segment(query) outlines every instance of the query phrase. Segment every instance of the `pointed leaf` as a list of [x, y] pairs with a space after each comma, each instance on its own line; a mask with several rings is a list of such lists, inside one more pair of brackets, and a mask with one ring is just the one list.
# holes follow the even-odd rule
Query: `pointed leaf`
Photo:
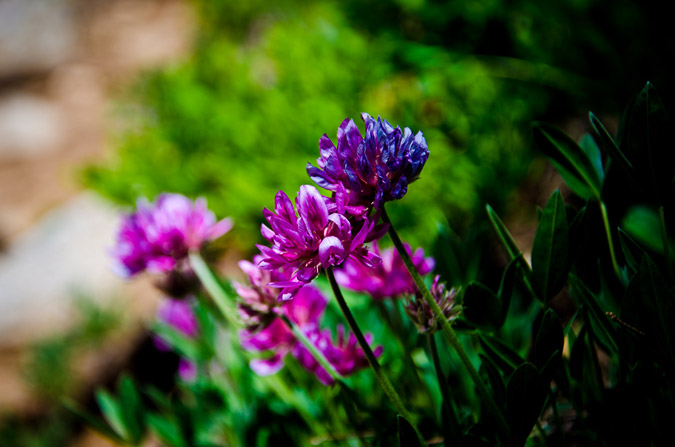
[[126, 441], [130, 441], [130, 433], [126, 426], [123, 413], [118, 402], [106, 391], [101, 389], [96, 391], [96, 399], [103, 414], [104, 418], [117, 434]]
[[590, 122], [599, 137], [602, 146], [608, 154], [613, 163], [617, 165], [622, 172], [625, 178], [632, 178], [633, 168], [630, 162], [623, 153], [600, 120], [591, 112], [589, 112], [589, 116]]
[[502, 304], [498, 297], [489, 289], [485, 286], [477, 282], [472, 282], [465, 289], [462, 305], [463, 314], [467, 321], [479, 327], [487, 330], [494, 331], [500, 328], [504, 321], [505, 316], [502, 311]]
[[585, 134], [582, 138], [579, 144], [581, 148], [587, 155], [595, 172], [601, 183], [603, 182], [604, 178], [604, 174], [601, 151], [593, 137], [589, 134]]
[[62, 403], [64, 407], [73, 413], [90, 427], [105, 436], [116, 442], [121, 443], [125, 440], [103, 420], [88, 413], [86, 409], [82, 408], [79, 404], [69, 399], [65, 399]]
[[507, 251], [507, 253], [510, 259], [515, 259], [522, 253], [515, 243], [509, 231], [496, 213], [490, 205], [486, 205], [488, 216], [497, 234]]
[[622, 228], [636, 240], [641, 243], [644, 247], [657, 253], [662, 254], [664, 250], [659, 217], [656, 211], [646, 206], [635, 206], [630, 209], [622, 221]]
[[414, 430], [408, 420], [401, 415], [397, 415], [398, 430], [398, 434], [399, 442], [400, 447], [416, 446], [420, 446], [420, 442]]
[[159, 438], [170, 447], [189, 447], [187, 442], [183, 438], [178, 425], [173, 421], [168, 420], [164, 417], [152, 414], [148, 414], [148, 424], [158, 437]]
[[129, 439], [132, 444], [137, 444], [142, 438], [144, 433], [143, 420], [143, 411], [139, 394], [131, 378], [125, 375], [120, 379], [119, 392], [119, 405], [121, 409], [125, 424], [129, 433]]
[[599, 342], [608, 349], [618, 353], [618, 347], [616, 341], [616, 336], [615, 331], [611, 323], [604, 310], [600, 308], [594, 295], [576, 275], [570, 273], [570, 285], [574, 296], [577, 297], [586, 310], [587, 318], [589, 318], [593, 333]]
[[585, 151], [563, 132], [555, 127], [544, 123], [534, 123], [533, 128], [533, 135], [535, 143], [556, 167], [568, 185], [576, 194], [585, 199], [594, 198], [599, 200], [601, 195], [602, 181]]
[[522, 446], [532, 430], [543, 408], [548, 390], [547, 384], [543, 382], [535, 366], [529, 363], [525, 363], [515, 370], [509, 379], [507, 387], [507, 417], [512, 435], [512, 445]]
[[618, 228], [620, 242], [624, 256], [628, 265], [634, 272], [638, 271], [641, 261], [643, 256], [649, 256], [646, 251], [621, 228]]
[[562, 324], [556, 313], [551, 307], [545, 311], [535, 338], [532, 361], [541, 371], [544, 367], [551, 359], [555, 353], [559, 358], [562, 353], [563, 343], [564, 341]]
[[533, 281], [539, 296], [546, 302], [561, 290], [567, 279], [568, 269], [568, 234], [567, 217], [564, 203], [560, 192], [556, 190], [552, 195], [547, 204], [537, 230], [532, 251]]
[[479, 340], [486, 354], [505, 374], [509, 374], [525, 362], [525, 361], [521, 356], [495, 337], [479, 332], [478, 335]]

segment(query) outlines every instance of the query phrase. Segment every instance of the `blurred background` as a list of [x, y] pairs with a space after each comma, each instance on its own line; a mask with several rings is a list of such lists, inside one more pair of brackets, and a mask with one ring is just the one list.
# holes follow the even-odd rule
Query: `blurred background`
[[524, 250], [530, 245], [537, 208], [560, 183], [547, 163], [533, 152], [529, 124], [535, 119], [555, 123], [577, 138], [587, 131], [587, 112], [591, 110], [615, 131], [624, 107], [648, 80], [655, 84], [667, 107], [675, 102], [669, 56], [675, 54], [675, 35], [660, 1], [584, 0], [545, 2], [530, 0], [385, 1], [83, 0], [0, 0], [0, 446], [108, 446], [60, 407], [61, 398], [68, 395], [86, 402], [94, 387], [112, 382], [120, 371], [132, 369], [149, 381], [167, 380], [175, 370], [147, 367], [154, 353], [145, 324], [153, 318], [159, 297], [148, 277], [130, 284], [112, 275], [107, 249], [113, 245], [119, 214], [130, 209], [139, 197], [153, 198], [163, 190], [205, 197], [218, 217], [233, 216], [237, 226], [222, 244], [225, 273], [237, 259], [251, 257], [265, 206], [272, 207], [274, 194], [281, 188], [293, 197], [300, 184], [309, 183], [304, 166], [318, 157], [318, 141], [323, 133], [334, 139], [339, 122], [350, 116], [362, 130], [361, 111], [424, 132], [431, 154], [422, 176], [403, 201], [392, 204], [388, 210], [407, 240], [432, 252], [439, 233], [450, 240], [476, 240], [485, 250], [440, 262], [448, 281], [461, 283], [494, 255], [486, 235], [484, 204], [489, 203], [503, 216]]

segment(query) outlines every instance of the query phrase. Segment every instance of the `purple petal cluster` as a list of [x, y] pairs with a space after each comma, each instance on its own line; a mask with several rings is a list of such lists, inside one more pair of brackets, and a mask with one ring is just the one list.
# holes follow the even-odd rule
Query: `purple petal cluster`
[[[375, 241], [372, 246], [372, 251], [381, 258], [382, 262], [371, 268], [366, 267], [359, 263], [349, 260], [343, 264], [341, 268], [335, 271], [335, 276], [339, 284], [355, 291], [369, 294], [375, 299], [394, 298], [415, 293], [416, 286], [401, 257], [393, 247], [380, 251]], [[410, 245], [404, 244], [406, 249], [420, 275], [425, 275], [432, 271], [435, 265], [435, 260], [430, 257], [425, 258], [423, 248], [418, 248], [413, 254]]]
[[118, 269], [124, 276], [132, 276], [146, 270], [153, 273], [165, 273], [177, 268], [191, 250], [199, 250], [205, 242], [213, 240], [225, 234], [233, 226], [230, 218], [217, 221], [213, 213], [208, 210], [204, 199], [199, 199], [195, 202], [179, 194], [161, 194], [154, 203], [139, 202], [136, 212], [125, 217], [117, 236], [117, 242], [112, 254], [116, 260]]
[[261, 255], [255, 255], [252, 262], [243, 260], [238, 263], [239, 267], [248, 277], [249, 286], [235, 281], [233, 285], [241, 300], [238, 305], [240, 316], [247, 327], [251, 330], [255, 331], [267, 326], [276, 318], [275, 309], [283, 304], [278, 300], [280, 289], [271, 286], [268, 284], [286, 281], [290, 278], [288, 270], [264, 270], [257, 266], [263, 259]]
[[337, 130], [337, 148], [325, 133], [319, 141], [320, 157], [317, 161], [318, 167], [307, 164], [307, 173], [318, 186], [334, 192], [344, 189], [349, 195], [348, 205], [362, 205], [381, 209], [384, 203], [401, 198], [406, 194], [408, 185], [418, 179], [422, 169], [428, 158], [429, 153], [426, 141], [420, 131], [415, 136], [407, 126], [403, 131], [398, 127], [394, 128], [390, 123], [380, 117], [376, 120], [366, 113], [362, 113], [362, 118], [366, 124], [365, 137], [362, 137], [353, 119], [345, 119]]
[[[157, 316], [157, 320], [172, 327], [187, 337], [192, 338], [198, 336], [199, 328], [190, 300], [180, 300], [168, 299], [163, 301], [158, 309]], [[186, 381], [193, 381], [196, 377], [197, 371], [196, 364], [188, 359], [181, 357], [179, 361], [179, 366], [178, 371], [181, 378]], [[162, 351], [167, 351], [171, 350], [169, 344], [158, 335], [154, 340], [156, 348]]]
[[304, 185], [300, 187], [296, 201], [297, 215], [290, 198], [281, 190], [276, 195], [274, 212], [264, 209], [263, 214], [269, 224], [260, 226], [262, 235], [270, 243], [271, 247], [259, 245], [262, 258], [258, 265], [267, 270], [282, 270], [291, 272], [289, 279], [271, 283], [270, 286], [282, 288], [279, 299], [286, 300], [293, 298], [300, 288], [318, 276], [321, 267], [329, 268], [341, 265], [348, 257], [369, 265], [380, 260], [366, 249], [364, 243], [383, 234], [383, 227], [374, 227], [374, 221], [367, 219], [349, 219], [341, 208], [343, 204], [338, 204], [334, 199], [322, 196], [314, 186]]
[[[300, 289], [293, 300], [284, 302], [270, 310], [273, 316], [283, 313], [301, 329], [341, 375], [349, 375], [367, 366], [365, 355], [357, 344], [356, 339], [351, 333], [347, 339], [343, 328], [339, 328], [337, 342], [333, 342], [330, 332], [320, 330], [319, 323], [327, 303], [326, 299], [320, 291], [311, 285]], [[306, 370], [315, 374], [320, 381], [327, 385], [332, 384], [332, 378], [319, 364], [313, 356], [295, 337], [292, 332], [280, 318], [274, 318], [260, 330], [258, 324], [241, 331], [240, 336], [243, 347], [249, 351], [272, 352], [268, 358], [251, 360], [250, 366], [258, 375], [267, 375], [277, 373], [283, 366], [285, 355], [292, 354]], [[250, 299], [244, 298], [242, 305], [250, 306]], [[379, 356], [383, 347], [377, 347], [374, 352]]]
[[[409, 302], [405, 308], [406, 312], [412, 320], [420, 333], [431, 332], [435, 332], [438, 328], [438, 320], [427, 302], [418, 291], [415, 297]], [[430, 292], [434, 299], [441, 309], [443, 317], [450, 321], [454, 319], [459, 315], [460, 307], [455, 303], [456, 291], [454, 288], [448, 289], [444, 283], [440, 283], [440, 275], [437, 275], [434, 279]]]

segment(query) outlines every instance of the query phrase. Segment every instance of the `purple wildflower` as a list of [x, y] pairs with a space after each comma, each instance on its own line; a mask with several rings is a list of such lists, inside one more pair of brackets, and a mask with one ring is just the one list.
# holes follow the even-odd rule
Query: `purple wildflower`
[[[372, 251], [381, 258], [382, 262], [371, 268], [366, 268], [361, 264], [349, 260], [342, 265], [340, 269], [335, 271], [335, 276], [340, 285], [358, 292], [368, 293], [375, 299], [393, 298], [408, 294], [415, 294], [416, 286], [401, 257], [393, 247], [380, 251], [375, 241], [372, 246]], [[434, 259], [430, 257], [424, 258], [424, 249], [418, 248], [413, 254], [410, 246], [405, 243], [405, 247], [420, 275], [425, 275], [432, 271], [435, 265]]]
[[337, 148], [325, 133], [319, 141], [320, 157], [317, 161], [318, 168], [307, 163], [307, 173], [318, 186], [337, 193], [341, 185], [349, 198], [347, 204], [353, 206], [362, 205], [381, 209], [385, 202], [401, 198], [406, 194], [408, 185], [418, 178], [429, 155], [427, 143], [420, 131], [415, 136], [409, 128], [396, 128], [380, 117], [376, 120], [366, 113], [360, 115], [366, 124], [365, 139], [360, 133], [353, 120], [345, 119], [337, 130]]
[[[420, 333], [431, 332], [435, 332], [438, 328], [438, 320], [426, 300], [422, 297], [418, 291], [416, 295], [407, 305], [405, 309]], [[448, 290], [444, 283], [440, 283], [440, 275], [437, 275], [434, 279], [430, 292], [436, 302], [439, 306], [444, 317], [448, 320], [456, 319], [460, 311], [460, 307], [455, 303], [456, 291], [454, 288]]]
[[[170, 326], [189, 338], [193, 338], [197, 336], [199, 329], [191, 303], [187, 300], [179, 300], [167, 299], [162, 302], [157, 313], [157, 319], [161, 322]], [[181, 357], [179, 361], [179, 367], [178, 371], [181, 378], [186, 381], [192, 381], [196, 378], [197, 370], [196, 364], [187, 358]], [[169, 344], [158, 335], [154, 340], [156, 348], [162, 351], [167, 351], [171, 350]]]
[[[259, 266], [267, 270], [283, 270], [291, 272], [288, 280], [273, 282], [270, 286], [282, 288], [278, 299], [291, 300], [301, 287], [311, 282], [319, 273], [321, 267], [326, 268], [339, 266], [349, 257], [369, 266], [380, 260], [363, 246], [365, 242], [381, 234], [381, 227], [374, 227], [374, 222], [367, 218], [352, 222], [345, 215], [338, 212], [337, 205], [328, 198], [321, 195], [314, 186], [302, 185], [296, 200], [297, 216], [291, 201], [283, 191], [279, 191], [275, 198], [275, 213], [264, 208], [263, 213], [270, 226], [261, 225], [261, 234], [271, 243], [272, 247], [258, 245], [262, 256]], [[329, 214], [329, 208], [337, 211]]]
[[[323, 331], [315, 331], [308, 334], [309, 338], [319, 349], [340, 375], [347, 376], [367, 367], [368, 362], [363, 351], [358, 344], [356, 337], [350, 333], [348, 338], [345, 337], [345, 328], [339, 324], [338, 329], [337, 341], [333, 344], [331, 332], [327, 330]], [[294, 348], [293, 354], [304, 368], [314, 373], [324, 385], [332, 385], [334, 380], [303, 345], [297, 343]], [[383, 347], [379, 346], [372, 351], [377, 358], [383, 353]], [[366, 340], [370, 345], [372, 341], [372, 334], [365, 334]]]
[[177, 268], [192, 250], [199, 250], [205, 242], [213, 240], [225, 234], [233, 225], [229, 218], [217, 222], [213, 213], [207, 209], [205, 199], [198, 199], [194, 202], [179, 194], [161, 194], [154, 204], [139, 202], [136, 212], [125, 217], [117, 236], [117, 243], [112, 253], [118, 264], [118, 270], [125, 276], [132, 276], [145, 270], [155, 273], [165, 273]]
[[248, 277], [250, 285], [246, 285], [238, 282], [233, 283], [235, 289], [241, 300], [238, 306], [240, 315], [247, 328], [254, 331], [265, 327], [276, 318], [275, 309], [282, 305], [278, 298], [280, 290], [268, 284], [288, 280], [290, 275], [288, 271], [276, 270], [262, 270], [258, 265], [262, 260], [261, 254], [253, 257], [253, 263], [243, 260], [239, 262], [239, 267]]
[[[281, 307], [276, 307], [275, 312], [282, 312], [300, 328], [341, 375], [349, 375], [367, 366], [367, 361], [353, 334], [346, 338], [344, 328], [339, 326], [337, 342], [333, 343], [330, 331], [320, 331], [318, 324], [327, 303], [326, 299], [319, 290], [312, 286], [306, 286], [301, 289], [292, 301], [283, 302]], [[244, 329], [240, 334], [243, 347], [248, 350], [257, 352], [272, 351], [272, 356], [251, 361], [250, 366], [258, 375], [267, 375], [277, 373], [283, 366], [283, 359], [289, 353], [293, 355], [305, 369], [316, 375], [319, 380], [326, 385], [332, 384], [333, 380], [312, 355], [295, 337], [292, 332], [281, 319], [276, 318], [261, 330]], [[374, 352], [378, 357], [382, 352], [382, 347], [377, 347]], [[368, 333], [366, 337], [369, 343], [373, 337]]]

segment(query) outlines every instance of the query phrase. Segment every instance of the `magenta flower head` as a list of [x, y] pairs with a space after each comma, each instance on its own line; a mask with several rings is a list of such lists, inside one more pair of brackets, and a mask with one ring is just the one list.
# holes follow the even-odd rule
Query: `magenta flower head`
[[328, 190], [337, 192], [341, 185], [350, 197], [349, 205], [358, 205], [373, 206], [380, 210], [385, 202], [402, 198], [406, 194], [408, 185], [418, 179], [422, 169], [428, 158], [429, 153], [426, 141], [420, 131], [415, 136], [409, 128], [396, 128], [380, 117], [376, 120], [366, 113], [362, 113], [362, 118], [366, 125], [365, 137], [362, 137], [354, 121], [346, 118], [337, 129], [337, 148], [325, 133], [319, 141], [320, 157], [317, 161], [318, 168], [307, 163], [307, 173], [317, 185]]
[[[406, 312], [412, 320], [420, 333], [435, 332], [438, 328], [438, 320], [428, 303], [420, 294], [418, 291], [415, 297], [409, 302], [405, 308]], [[460, 306], [456, 304], [455, 299], [457, 293], [454, 288], [448, 290], [444, 283], [440, 283], [440, 275], [437, 275], [434, 279], [432, 286], [430, 289], [431, 294], [441, 310], [444, 318], [448, 320], [454, 320], [459, 314], [460, 310]]]
[[217, 222], [213, 213], [207, 209], [205, 199], [198, 199], [195, 203], [180, 194], [161, 194], [154, 203], [139, 202], [136, 212], [125, 217], [117, 236], [117, 243], [113, 250], [113, 255], [117, 262], [118, 270], [125, 276], [132, 276], [145, 270], [154, 273], [164, 273], [176, 269], [184, 261], [191, 250], [199, 250], [204, 244], [225, 234], [233, 225], [229, 218]]
[[[370, 266], [380, 259], [371, 253], [364, 247], [364, 243], [381, 234], [381, 229], [375, 229], [374, 222], [366, 218], [353, 222], [344, 215], [338, 212], [336, 206], [330, 198], [322, 196], [314, 186], [302, 185], [296, 200], [297, 216], [291, 201], [283, 191], [278, 192], [275, 199], [275, 212], [264, 209], [263, 214], [270, 226], [261, 225], [262, 236], [271, 243], [271, 247], [258, 245], [262, 256], [259, 266], [267, 270], [282, 270], [290, 272], [289, 280], [274, 282], [270, 286], [282, 288], [278, 299], [285, 300], [293, 298], [300, 288], [314, 279], [319, 274], [320, 268], [328, 268], [340, 266], [349, 257]], [[336, 212], [328, 212], [334, 208]]]
[[268, 284], [289, 280], [289, 271], [277, 270], [264, 270], [257, 265], [263, 260], [262, 255], [255, 255], [252, 262], [244, 260], [239, 262], [239, 267], [248, 277], [250, 286], [237, 282], [233, 282], [234, 287], [241, 300], [238, 305], [240, 315], [247, 328], [254, 331], [265, 327], [273, 321], [276, 317], [275, 309], [281, 306], [283, 302], [278, 299], [280, 290], [279, 288], [272, 287]]
[[[199, 328], [190, 300], [180, 300], [168, 299], [163, 301], [158, 309], [157, 316], [157, 320], [172, 327], [190, 339], [197, 336], [199, 332]], [[196, 364], [187, 358], [181, 357], [179, 361], [179, 366], [178, 371], [181, 378], [186, 381], [192, 381], [196, 378], [197, 372], [197, 368]], [[158, 336], [154, 337], [155, 346], [161, 351], [167, 351], [171, 350], [170, 346], [165, 340]]]
[[[334, 344], [330, 330], [316, 331], [307, 334], [309, 339], [316, 345], [341, 376], [347, 376], [367, 367], [368, 362], [364, 353], [358, 344], [356, 337], [351, 332], [347, 338], [343, 326], [339, 324], [337, 338]], [[324, 385], [330, 385], [334, 383], [333, 379], [304, 346], [298, 343], [294, 346], [293, 354], [304, 368], [315, 374]], [[383, 346], [378, 346], [372, 351], [377, 358], [383, 353]], [[372, 334], [365, 334], [368, 343], [372, 344]]]
[[[283, 366], [283, 360], [286, 355], [291, 352], [298, 342], [292, 332], [281, 319], [275, 318], [267, 326], [260, 330], [256, 327], [244, 329], [240, 333], [242, 345], [246, 350], [259, 352], [272, 351], [272, 356], [264, 359], [256, 359], [251, 361], [250, 366], [258, 375], [269, 375], [278, 372]], [[283, 302], [283, 307], [278, 308], [276, 312], [282, 312], [306, 333], [311, 333], [317, 330], [320, 317], [324, 310], [327, 303], [326, 299], [319, 290], [312, 286], [301, 288], [292, 301]]]
[[[341, 268], [335, 271], [335, 277], [339, 284], [355, 291], [369, 294], [375, 299], [394, 298], [415, 293], [416, 286], [401, 257], [393, 247], [380, 251], [375, 241], [372, 246], [372, 251], [381, 258], [382, 262], [371, 268], [366, 268], [361, 264], [349, 260], [343, 264]], [[405, 243], [405, 247], [420, 275], [425, 275], [432, 271], [435, 265], [434, 259], [430, 257], [424, 258], [424, 249], [418, 248], [413, 254], [410, 246]]]

